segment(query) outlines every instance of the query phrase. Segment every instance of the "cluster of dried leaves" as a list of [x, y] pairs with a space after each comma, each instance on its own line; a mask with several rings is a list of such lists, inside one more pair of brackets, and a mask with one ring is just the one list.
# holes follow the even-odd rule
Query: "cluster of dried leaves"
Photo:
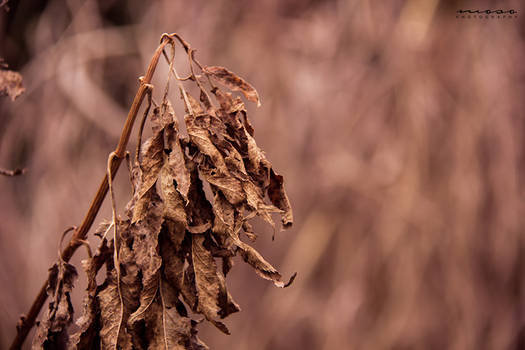
[[[52, 268], [47, 292], [51, 300], [46, 314], [39, 326], [32, 345], [36, 349], [53, 349], [67, 346], [77, 349], [208, 349], [197, 336], [197, 324], [205, 319], [228, 335], [230, 330], [220, 320], [240, 309], [227, 290], [225, 278], [233, 265], [233, 258], [238, 254], [262, 277], [271, 281], [278, 287], [285, 287], [293, 281], [283, 282], [280, 273], [251, 246], [243, 241], [244, 237], [252, 241], [256, 238], [249, 220], [257, 215], [275, 227], [271, 214], [280, 213], [284, 227], [289, 227], [293, 221], [291, 207], [283, 185], [283, 179], [274, 169], [254, 140], [254, 131], [241, 98], [219, 89], [215, 82], [232, 90], [241, 92], [249, 100], [259, 104], [258, 94], [251, 85], [223, 67], [203, 67], [194, 59], [193, 51], [186, 42], [178, 38], [185, 50], [192, 74], [185, 78], [179, 77], [173, 65], [175, 50], [172, 42], [172, 56], [164, 55], [170, 65], [170, 76], [175, 76], [186, 111], [184, 118], [187, 135], [181, 133], [178, 120], [168, 99], [169, 78], [161, 104], [156, 104], [149, 89], [149, 103], [141, 123], [134, 162], [128, 158], [133, 195], [125, 210], [125, 218], [118, 218], [113, 204], [113, 220], [102, 224], [96, 232], [101, 241], [96, 253], [82, 263], [89, 282], [83, 305], [83, 315], [77, 320], [78, 331], [68, 337], [68, 328], [74, 319], [70, 295], [77, 272], [74, 267], [61, 259]], [[141, 145], [142, 129], [149, 116], [153, 135]], [[96, 273], [105, 264], [107, 273], [104, 283], [97, 286]], [[198, 100], [185, 89], [184, 84], [194, 84], [200, 92]], [[194, 64], [200, 68], [201, 75], [194, 74]]]

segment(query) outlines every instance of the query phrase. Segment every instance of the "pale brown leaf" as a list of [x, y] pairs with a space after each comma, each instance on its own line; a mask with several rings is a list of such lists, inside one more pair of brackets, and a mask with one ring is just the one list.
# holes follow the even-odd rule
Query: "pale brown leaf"
[[241, 91], [247, 99], [253, 102], [257, 102], [257, 106], [260, 106], [260, 101], [259, 96], [256, 90], [248, 83], [246, 81], [227, 69], [223, 67], [217, 66], [209, 66], [204, 68], [204, 72], [210, 75], [223, 85], [227, 87], [233, 91]]

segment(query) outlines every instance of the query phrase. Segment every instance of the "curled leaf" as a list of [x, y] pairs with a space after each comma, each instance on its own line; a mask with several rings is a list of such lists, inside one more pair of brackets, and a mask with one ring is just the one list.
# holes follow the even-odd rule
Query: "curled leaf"
[[33, 341], [32, 349], [46, 349], [65, 348], [68, 342], [67, 327], [72, 323], [73, 317], [73, 307], [71, 302], [70, 293], [73, 287], [73, 283], [77, 276], [76, 270], [74, 266], [61, 260], [58, 263], [54, 264], [50, 270], [49, 278], [47, 288], [47, 292], [51, 299], [46, 314], [38, 327], [37, 332]]
[[210, 75], [223, 85], [227, 87], [233, 91], [241, 91], [247, 99], [253, 102], [256, 102], [258, 107], [260, 106], [260, 101], [259, 96], [256, 90], [248, 83], [246, 81], [227, 69], [223, 67], [217, 66], [209, 66], [204, 68], [204, 72]]

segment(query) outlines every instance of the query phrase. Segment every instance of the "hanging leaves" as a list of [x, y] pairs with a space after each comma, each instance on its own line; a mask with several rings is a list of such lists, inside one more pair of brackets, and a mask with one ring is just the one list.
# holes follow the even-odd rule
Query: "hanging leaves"
[[71, 303], [70, 293], [73, 287], [73, 283], [77, 276], [76, 270], [74, 266], [65, 262], [60, 259], [58, 263], [54, 264], [50, 270], [47, 292], [51, 300], [49, 304], [47, 312], [40, 324], [34, 339], [32, 349], [48, 349], [65, 348], [68, 341], [67, 327], [72, 323], [73, 313], [73, 307]]
[[[241, 98], [212, 85], [205, 90], [203, 77], [210, 77], [235, 92], [239, 91], [249, 100], [259, 104], [259, 95], [250, 84], [223, 67], [206, 67], [202, 69], [203, 75], [194, 75], [193, 63], [200, 67], [187, 43], [183, 42], [190, 61], [192, 76], [188, 79], [180, 80], [170, 60], [170, 71], [176, 78], [186, 113], [184, 120], [187, 136], [180, 132], [177, 118], [168, 99], [169, 79], [161, 105], [154, 107], [150, 117], [152, 136], [137, 149], [135, 162], [131, 166], [132, 198], [127, 205], [124, 218], [115, 218], [112, 223], [103, 224], [96, 233], [102, 240], [96, 254], [83, 262], [88, 279], [87, 295], [84, 300], [82, 317], [77, 321], [79, 328], [68, 345], [74, 349], [209, 349], [197, 336], [197, 324], [206, 320], [226, 334], [230, 333], [223, 319], [241, 309], [228, 292], [225, 277], [233, 265], [236, 254], [255, 269], [256, 274], [280, 287], [288, 287], [295, 277], [295, 273], [285, 284], [281, 274], [252, 247], [241, 239], [241, 232], [253, 242], [257, 237], [248, 221], [258, 215], [275, 228], [272, 214], [280, 215], [284, 229], [292, 225], [293, 215], [284, 187], [284, 178], [276, 173], [253, 137], [254, 131], [247, 117], [247, 111]], [[74, 272], [66, 263], [54, 266], [56, 276], [50, 285], [50, 295], [54, 296], [46, 321], [42, 323], [35, 344], [66, 344], [60, 339], [71, 321], [72, 313], [69, 298]], [[96, 273], [105, 264], [107, 273], [104, 283], [97, 286]], [[197, 100], [181, 82], [196, 85], [200, 92]], [[116, 226], [114, 238], [107, 235]], [[141, 123], [139, 141], [145, 123]], [[209, 96], [215, 96], [216, 106]]]

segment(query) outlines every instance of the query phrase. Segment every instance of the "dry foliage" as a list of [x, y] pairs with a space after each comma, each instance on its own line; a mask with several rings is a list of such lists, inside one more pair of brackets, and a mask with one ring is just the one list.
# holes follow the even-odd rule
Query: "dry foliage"
[[[170, 68], [164, 96], [158, 105], [152, 97], [153, 86], [148, 86], [148, 104], [141, 122], [135, 159], [128, 161], [131, 176], [132, 198], [126, 207], [123, 219], [117, 216], [111, 179], [108, 186], [113, 200], [113, 220], [102, 224], [96, 232], [101, 241], [96, 253], [82, 263], [89, 282], [83, 305], [83, 314], [77, 321], [78, 331], [69, 337], [68, 328], [74, 319], [70, 295], [77, 274], [76, 269], [62, 258], [51, 268], [47, 292], [51, 300], [46, 314], [40, 323], [33, 344], [33, 349], [51, 349], [69, 347], [73, 349], [203, 349], [209, 348], [197, 337], [197, 325], [203, 318], [228, 335], [229, 329], [221, 320], [240, 309], [227, 290], [225, 278], [233, 265], [233, 258], [238, 254], [262, 277], [281, 287], [289, 286], [295, 276], [285, 283], [280, 273], [251, 246], [242, 240], [243, 236], [253, 241], [257, 238], [248, 221], [257, 215], [275, 227], [271, 214], [280, 213], [283, 227], [289, 227], [293, 220], [291, 207], [283, 185], [283, 177], [277, 174], [254, 139], [254, 131], [241, 98], [216, 86], [215, 82], [233, 91], [240, 91], [248, 100], [261, 104], [256, 90], [244, 80], [223, 67], [203, 67], [194, 57], [194, 52], [184, 40], [176, 35], [162, 37], [171, 39], [171, 57], [163, 52]], [[184, 119], [187, 135], [181, 133], [178, 119], [167, 96], [171, 75], [176, 79], [186, 112]], [[192, 73], [187, 78], [180, 78], [174, 66], [175, 38], [182, 44]], [[145, 122], [149, 118], [153, 135], [140, 144]], [[96, 273], [105, 264], [107, 275], [103, 284], [97, 286]], [[193, 97], [185, 84], [196, 85], [200, 96]], [[108, 163], [108, 179], [113, 177], [111, 165], [115, 157], [112, 153]], [[193, 72], [198, 67], [201, 74]]]

